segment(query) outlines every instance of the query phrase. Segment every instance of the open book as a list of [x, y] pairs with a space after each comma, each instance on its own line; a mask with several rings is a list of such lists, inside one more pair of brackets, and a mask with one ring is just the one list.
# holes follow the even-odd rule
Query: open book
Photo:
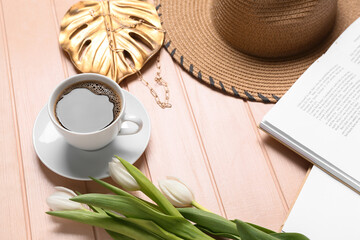
[[312, 240], [360, 240], [360, 232], [358, 228], [360, 221], [360, 196], [316, 167], [314, 166], [311, 171], [301, 192], [293, 207], [287, 220], [282, 230], [285, 232], [299, 232], [305, 235]]
[[260, 124], [259, 127], [313, 163], [350, 187], [360, 194], [360, 19], [358, 19], [340, 36], [324, 55], [311, 65], [308, 69], [274, 107], [269, 111]]

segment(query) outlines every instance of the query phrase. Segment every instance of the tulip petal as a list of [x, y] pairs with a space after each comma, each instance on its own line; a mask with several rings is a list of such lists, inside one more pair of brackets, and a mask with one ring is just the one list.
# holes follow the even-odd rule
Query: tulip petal
[[139, 185], [119, 160], [115, 158], [112, 158], [113, 161], [109, 163], [109, 171], [110, 175], [114, 181], [126, 190], [131, 191], [136, 191], [140, 189]]
[[65, 187], [59, 186], [55, 186], [54, 188], [59, 192], [67, 193], [68, 195], [72, 197], [77, 196], [77, 194], [72, 190]]
[[50, 209], [57, 211], [64, 210], [72, 210], [83, 209], [82, 205], [79, 203], [69, 200], [71, 198], [77, 196], [73, 191], [67, 188], [58, 186], [54, 188], [57, 190], [51, 195], [48, 197], [46, 201]]
[[167, 178], [167, 179], [159, 181], [159, 186], [162, 192], [165, 196], [174, 206], [178, 207], [182, 207], [191, 206], [192, 203], [194, 199], [194, 197], [192, 193], [188, 187], [182, 182], [178, 179], [170, 177]]

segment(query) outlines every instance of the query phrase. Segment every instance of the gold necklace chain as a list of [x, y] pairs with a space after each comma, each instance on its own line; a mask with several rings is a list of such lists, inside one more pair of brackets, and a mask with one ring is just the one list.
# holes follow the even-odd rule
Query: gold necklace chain
[[[162, 78], [161, 73], [160, 56], [160, 52], [156, 60], [156, 70], [157, 68], [156, 75], [154, 79], [154, 80], [156, 84], [163, 87], [165, 94], [165, 99], [162, 101], [159, 96], [155, 89], [151, 86], [149, 82], [145, 80], [140, 70], [136, 70], [134, 65], [133, 64], [129, 64], [132, 69], [137, 75], [140, 81], [141, 82], [149, 89], [151, 94], [154, 98], [156, 102], [160, 107], [164, 109], [166, 108], [170, 108], [173, 106], [169, 103], [170, 99], [170, 93], [168, 85], [166, 81]], [[112, 51], [117, 52], [121, 52], [125, 49], [120, 49], [114, 48], [111, 37], [110, 36], [110, 32], [114, 33], [119, 29], [111, 29], [105, 21], [105, 22], [107, 33], [109, 40], [109, 46]], [[132, 25], [124, 25], [120, 23], [120, 28], [134, 28], [137, 26], [146, 23], [142, 20], [139, 20], [138, 22]], [[162, 28], [157, 28], [157, 27], [146, 24], [148, 26], [156, 30], [160, 31], [165, 32]], [[107, 15], [112, 16], [116, 19], [119, 20], [116, 16], [110, 13], [108, 14], [103, 14], [103, 16]], [[90, 14], [94, 17], [94, 12], [90, 10]], [[103, 0], [100, 1], [103, 2]]]
[[156, 65], [157, 71], [154, 80], [157, 84], [163, 87], [165, 94], [165, 100], [161, 101], [159, 96], [155, 90], [144, 78], [141, 72], [140, 71], [136, 71], [136, 73], [140, 80], [150, 91], [150, 92], [155, 99], [156, 103], [163, 109], [167, 108], [171, 108], [172, 106], [169, 102], [170, 98], [170, 94], [167, 82], [163, 80], [161, 74], [160, 56], [160, 52], [156, 60]]

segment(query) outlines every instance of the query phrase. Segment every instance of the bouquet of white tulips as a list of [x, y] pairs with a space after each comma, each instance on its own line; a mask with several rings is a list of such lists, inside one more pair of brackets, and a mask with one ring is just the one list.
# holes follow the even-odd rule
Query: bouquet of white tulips
[[103, 228], [107, 231], [113, 239], [157, 240], [162, 239], [178, 240], [182, 239], [191, 240], [214, 239], [218, 237], [241, 240], [308, 240], [306, 236], [296, 233], [277, 233], [265, 228], [238, 220], [231, 221], [208, 211], [195, 201], [192, 192], [182, 183], [178, 179], [170, 178], [159, 183], [162, 193], [135, 167], [117, 156], [109, 165], [110, 176], [124, 189], [134, 191], [140, 190], [151, 199], [155, 204], [146, 201], [108, 183], [97, 179], [92, 179], [111, 191], [115, 195], [103, 194], [76, 194], [71, 190], [61, 187], [57, 187], [56, 192], [47, 199], [47, 203], [52, 210], [48, 214]]

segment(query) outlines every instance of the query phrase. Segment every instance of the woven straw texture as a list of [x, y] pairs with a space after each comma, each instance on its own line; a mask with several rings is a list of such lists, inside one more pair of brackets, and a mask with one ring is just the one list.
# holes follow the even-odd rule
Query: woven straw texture
[[318, 44], [329, 34], [333, 27], [337, 8], [337, 0], [258, 0], [254, 1], [242, 0], [237, 1], [231, 0], [212, 0], [211, 12], [212, 22], [219, 33], [230, 45], [244, 53], [259, 57], [274, 58], [293, 56], [306, 51], [312, 48]]
[[[328, 13], [320, 10], [313, 4], [314, 0], [288, 0], [289, 3], [308, 2], [307, 7], [293, 10], [293, 18], [286, 21], [294, 23], [293, 28], [304, 18], [308, 17], [310, 21], [318, 21], [318, 27], [322, 26], [318, 34], [311, 39], [311, 34], [304, 37], [302, 41], [297, 41], [299, 45], [293, 44], [288, 48], [284, 46], [283, 56], [289, 55], [299, 52], [307, 47], [312, 49], [292, 57], [274, 58], [264, 58], [252, 56], [243, 52], [250, 53], [254, 55], [275, 56], [279, 44], [272, 45], [266, 44], [257, 48], [258, 44], [244, 46], [240, 43], [255, 41], [257, 37], [261, 43], [261, 31], [253, 31], [258, 24], [251, 19], [251, 14], [247, 14], [249, 27], [242, 32], [246, 39], [238, 43], [240, 39], [225, 29], [233, 29], [224, 27], [236, 21], [233, 28], [238, 31], [240, 23], [235, 18], [217, 22], [216, 21], [223, 16], [214, 8], [217, 0], [161, 0], [158, 9], [166, 32], [165, 47], [173, 58], [187, 71], [197, 79], [225, 93], [253, 101], [272, 102], [278, 101], [307, 68], [326, 51], [333, 41], [354, 21], [360, 16], [360, 5], [358, 0], [339, 0], [337, 6], [335, 25], [330, 21], [321, 22], [321, 17]], [[281, 11], [276, 11], [272, 14], [262, 8], [268, 16], [267, 20], [283, 21]], [[241, 6], [245, 14], [251, 11], [245, 7], [256, 2], [249, 0], [240, 0], [232, 2], [242, 2], [247, 4]], [[298, 27], [300, 32], [308, 27]], [[269, 53], [264, 53], [263, 49], [270, 49]], [[335, 1], [329, 0], [324, 0], [330, 4]], [[262, 0], [263, 3], [275, 1]], [[263, 34], [270, 33], [262, 29]], [[250, 38], [254, 33], [256, 37]], [[299, 38], [300, 34], [294, 37]], [[312, 16], [316, 13], [317, 17]], [[296, 34], [296, 30], [292, 35]], [[325, 40], [321, 39], [325, 36]]]

